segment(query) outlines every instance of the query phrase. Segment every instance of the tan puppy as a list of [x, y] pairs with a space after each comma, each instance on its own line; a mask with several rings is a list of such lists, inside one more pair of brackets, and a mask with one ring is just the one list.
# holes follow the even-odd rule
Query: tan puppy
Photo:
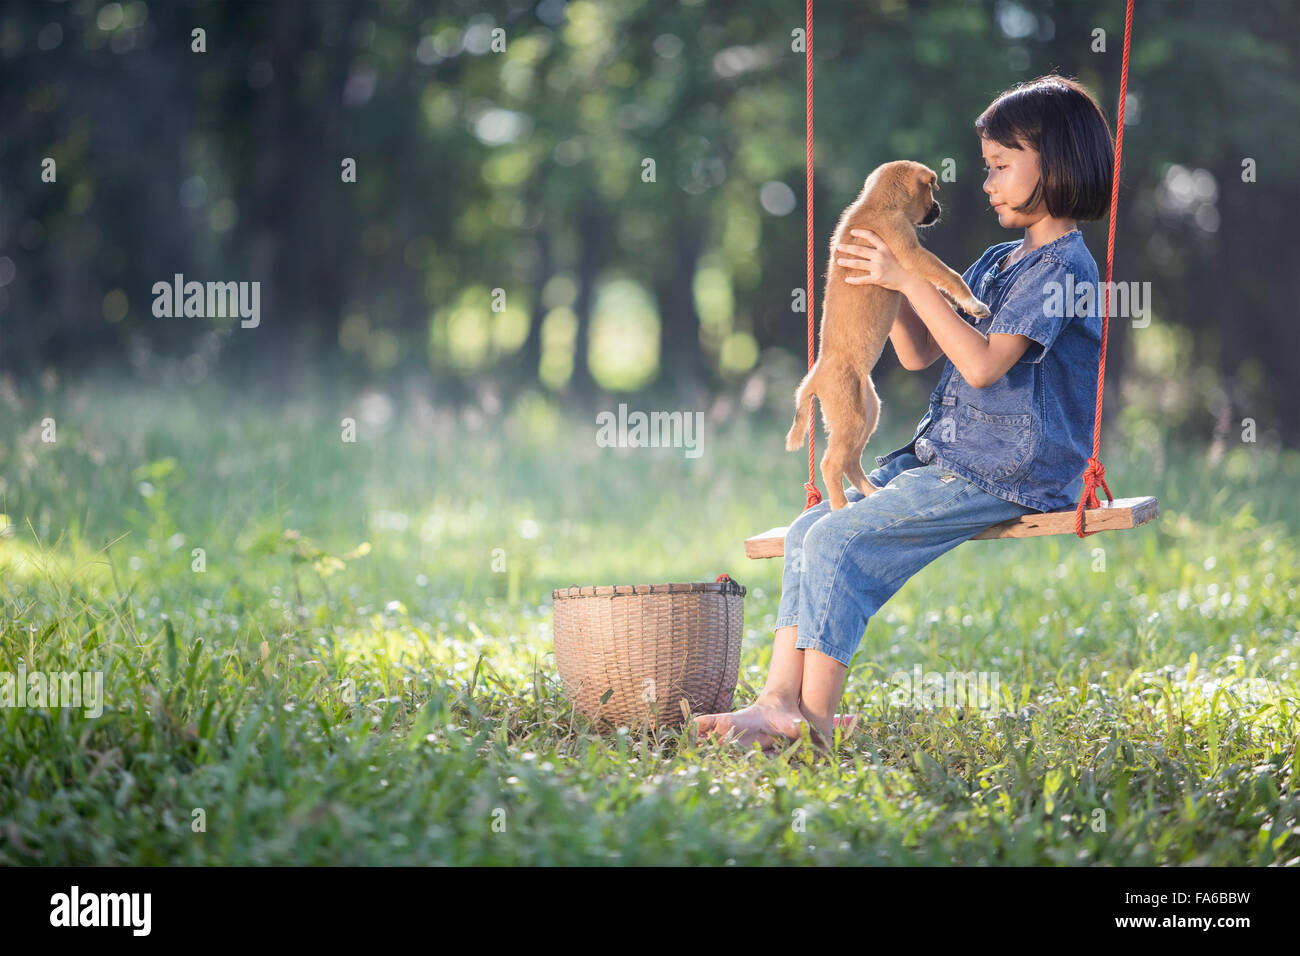
[[938, 190], [936, 173], [918, 162], [895, 161], [881, 165], [868, 176], [856, 201], [842, 214], [832, 239], [829, 272], [824, 296], [818, 360], [796, 390], [796, 415], [786, 440], [787, 450], [796, 450], [804, 443], [813, 395], [820, 400], [828, 441], [820, 465], [833, 511], [848, 503], [842, 483], [845, 476], [866, 496], [879, 489], [869, 483], [861, 466], [861, 455], [879, 420], [880, 402], [870, 377], [899, 311], [901, 293], [873, 284], [846, 284], [846, 268], [838, 264], [837, 244], [866, 244], [864, 240], [849, 235], [852, 229], [870, 229], [880, 236], [905, 270], [928, 281], [967, 313], [982, 318], [991, 314], [956, 273], [920, 245], [916, 229], [936, 223], [941, 211], [932, 194]]

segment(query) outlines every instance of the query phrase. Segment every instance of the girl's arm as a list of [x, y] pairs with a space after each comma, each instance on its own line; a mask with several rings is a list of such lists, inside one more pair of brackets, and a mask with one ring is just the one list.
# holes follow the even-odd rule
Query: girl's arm
[[1028, 349], [1032, 339], [1024, 335], [994, 333], [987, 337], [959, 317], [939, 291], [928, 282], [905, 272], [898, 287], [940, 350], [947, 355], [964, 379], [974, 388], [984, 388], [1001, 379]]
[[[884, 240], [872, 230], [854, 230], [852, 234], [864, 236], [871, 245], [842, 243], [837, 246], [838, 263], [863, 274], [846, 274], [845, 282], [851, 284], [875, 284], [901, 292], [931, 341], [949, 358], [965, 380], [974, 388], [984, 388], [1001, 379], [1025, 353], [1033, 340], [1024, 334], [993, 333], [987, 337], [963, 320], [931, 282], [910, 272], [900, 263]], [[933, 360], [917, 329], [901, 307], [890, 336], [903, 364], [909, 369], [927, 367]]]
[[913, 309], [906, 297], [900, 297], [900, 305], [896, 320], [891, 330], [890, 338], [900, 362], [904, 368], [910, 371], [919, 371], [929, 367], [942, 353], [922, 321]]

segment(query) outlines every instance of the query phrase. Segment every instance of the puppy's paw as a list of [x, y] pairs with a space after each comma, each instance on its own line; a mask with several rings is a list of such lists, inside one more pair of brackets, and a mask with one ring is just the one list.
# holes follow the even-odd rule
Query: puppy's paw
[[962, 303], [962, 307], [964, 311], [976, 318], [984, 318], [992, 314], [989, 309], [984, 303], [977, 299], [973, 298]]

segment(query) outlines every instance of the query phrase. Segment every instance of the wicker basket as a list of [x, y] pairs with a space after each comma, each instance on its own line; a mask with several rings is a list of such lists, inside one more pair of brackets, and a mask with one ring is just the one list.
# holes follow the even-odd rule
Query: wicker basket
[[691, 714], [730, 711], [738, 675], [743, 629], [744, 587], [722, 574], [716, 582], [562, 588], [553, 591], [556, 664], [566, 693], [578, 711], [594, 722], [606, 720], [615, 725], [667, 727], [683, 725], [686, 718], [682, 702]]

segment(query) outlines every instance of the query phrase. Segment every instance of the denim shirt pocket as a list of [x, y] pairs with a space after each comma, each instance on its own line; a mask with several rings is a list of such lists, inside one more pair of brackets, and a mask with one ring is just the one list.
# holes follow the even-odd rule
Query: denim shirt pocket
[[994, 481], [1008, 483], [1021, 475], [1033, 459], [1037, 444], [1033, 416], [1030, 412], [1015, 414], [992, 414], [966, 402], [957, 408], [957, 426], [960, 439], [946, 449], [947, 456], [954, 462]]

